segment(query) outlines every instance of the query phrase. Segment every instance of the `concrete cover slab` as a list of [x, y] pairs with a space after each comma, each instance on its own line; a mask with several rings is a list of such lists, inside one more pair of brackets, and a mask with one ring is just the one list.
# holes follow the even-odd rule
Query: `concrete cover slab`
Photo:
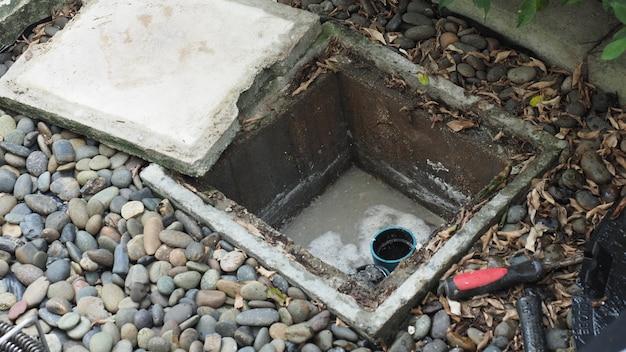
[[313, 40], [319, 32], [319, 21], [315, 15], [266, 0], [190, 0], [173, 2], [165, 0], [94, 0], [85, 5], [78, 16], [49, 43], [34, 47], [17, 61], [0, 81], [0, 101], [14, 110], [34, 112], [65, 127], [78, 130], [124, 150], [192, 175], [202, 175], [224, 150], [239, 128], [237, 103], [241, 93], [252, 86], [257, 76], [265, 69], [276, 65], [303, 51], [294, 49], [308, 45], [307, 40]]

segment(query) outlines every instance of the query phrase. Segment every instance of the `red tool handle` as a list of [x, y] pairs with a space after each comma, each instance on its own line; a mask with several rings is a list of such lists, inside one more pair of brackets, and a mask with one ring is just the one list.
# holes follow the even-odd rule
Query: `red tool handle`
[[439, 292], [453, 299], [461, 299], [487, 293], [498, 291], [518, 284], [537, 281], [542, 277], [544, 270], [542, 263], [536, 260], [531, 260], [507, 267], [502, 267], [488, 268], [459, 274], [451, 278], [446, 279], [441, 282], [439, 288]]
[[508, 269], [503, 267], [496, 267], [494, 268], [490, 268], [479, 270], [459, 274], [453, 277], [453, 282], [459, 290], [464, 291], [488, 285], [498, 281], [508, 273]]

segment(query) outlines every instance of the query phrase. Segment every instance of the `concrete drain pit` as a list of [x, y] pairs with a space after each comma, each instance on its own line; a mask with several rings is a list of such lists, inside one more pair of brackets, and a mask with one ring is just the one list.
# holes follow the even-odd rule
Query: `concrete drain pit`
[[[170, 175], [157, 165], [151, 165], [142, 172], [142, 179], [150, 186], [268, 267], [279, 272], [369, 339], [384, 339], [394, 335], [394, 328], [406, 318], [408, 312], [436, 283], [440, 275], [459, 259], [529, 184], [556, 160], [562, 147], [559, 141], [474, 96], [465, 96], [461, 88], [439, 78], [431, 77], [426, 85], [420, 84], [417, 77], [423, 70], [400, 55], [327, 23], [321, 36], [290, 74], [267, 84], [266, 89], [253, 92], [263, 97], [255, 106], [241, 107], [239, 121], [244, 127], [208, 173], [199, 178]], [[417, 251], [381, 282], [375, 285], [363, 281], [353, 274], [354, 268], [371, 260], [367, 248], [370, 236], [384, 226], [410, 227], [417, 238]], [[454, 116], [458, 110], [479, 118], [480, 126], [458, 133], [452, 132], [445, 122], [434, 123], [428, 104], [441, 104]], [[331, 55], [334, 69], [316, 78], [301, 94], [291, 94], [308, 77], [297, 73], [306, 72], [313, 61]], [[507, 137], [496, 142], [493, 137], [499, 133]], [[447, 231], [449, 224], [456, 224], [456, 232]], [[298, 77], [297, 83], [283, 84]], [[402, 83], [399, 89], [393, 81]]]

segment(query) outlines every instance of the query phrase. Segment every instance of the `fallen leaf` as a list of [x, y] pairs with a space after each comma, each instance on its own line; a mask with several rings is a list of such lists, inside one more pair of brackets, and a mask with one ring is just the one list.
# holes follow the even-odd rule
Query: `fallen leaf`
[[449, 299], [447, 299], [451, 314], [459, 316], [461, 315], [461, 306], [460, 302], [452, 300], [448, 298]]
[[540, 103], [542, 103], [543, 98], [541, 95], [537, 95], [530, 99], [529, 104], [529, 105], [533, 107], [537, 107]]
[[378, 41], [384, 45], [388, 44], [387, 43], [384, 38], [383, 34], [376, 30], [377, 29], [367, 28], [363, 28], [363, 30], [367, 32], [370, 37], [375, 40]]
[[446, 124], [451, 130], [455, 132], [459, 132], [465, 129], [468, 129], [476, 126], [475, 122], [471, 120], [452, 120]]
[[425, 86], [429, 84], [429, 79], [428, 75], [422, 72], [418, 72], [417, 75], [418, 80], [420, 84], [425, 85]]
[[512, 50], [508, 50], [504, 51], [501, 51], [496, 54], [495, 58], [494, 63], [498, 63], [504, 60], [510, 56], [513, 52]]

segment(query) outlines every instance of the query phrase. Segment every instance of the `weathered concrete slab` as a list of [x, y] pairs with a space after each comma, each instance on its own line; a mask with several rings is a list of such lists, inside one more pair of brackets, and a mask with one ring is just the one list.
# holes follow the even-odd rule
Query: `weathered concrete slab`
[[53, 10], [61, 6], [66, 0], [0, 0], [0, 48], [12, 44], [25, 29], [32, 24], [51, 16]]
[[596, 86], [607, 92], [616, 93], [618, 96], [621, 104], [626, 104], [626, 54], [621, 55], [619, 58], [609, 61], [602, 60], [600, 57], [603, 49], [607, 44], [611, 42], [611, 39], [607, 39], [595, 49], [592, 52], [588, 58], [588, 68], [589, 80]]
[[[131, 1], [117, 0], [94, 0], [85, 5], [78, 16], [49, 43], [36, 46], [18, 60], [0, 81], [0, 102], [15, 110], [33, 113], [65, 127], [79, 131], [126, 151], [190, 175], [201, 175], [208, 169], [230, 142], [239, 128], [237, 119], [239, 95], [259, 81], [267, 83], [268, 75], [280, 75], [282, 65], [287, 66], [299, 56], [320, 31], [319, 21], [315, 15], [267, 0], [190, 0], [175, 2], [164, 0]], [[272, 68], [271, 74], [263, 70]]]
[[457, 0], [448, 6], [449, 10], [469, 18], [490, 28], [517, 44], [533, 51], [540, 57], [552, 64], [573, 70], [579, 63], [583, 62], [588, 52], [619, 24], [617, 20], [602, 8], [601, 1], [585, 1], [575, 5], [564, 5], [559, 1], [552, 1], [546, 8], [539, 12], [531, 23], [521, 28], [516, 27], [517, 15], [521, 0], [497, 0], [492, 2], [490, 10], [485, 20], [484, 12], [476, 7], [471, 0]]

